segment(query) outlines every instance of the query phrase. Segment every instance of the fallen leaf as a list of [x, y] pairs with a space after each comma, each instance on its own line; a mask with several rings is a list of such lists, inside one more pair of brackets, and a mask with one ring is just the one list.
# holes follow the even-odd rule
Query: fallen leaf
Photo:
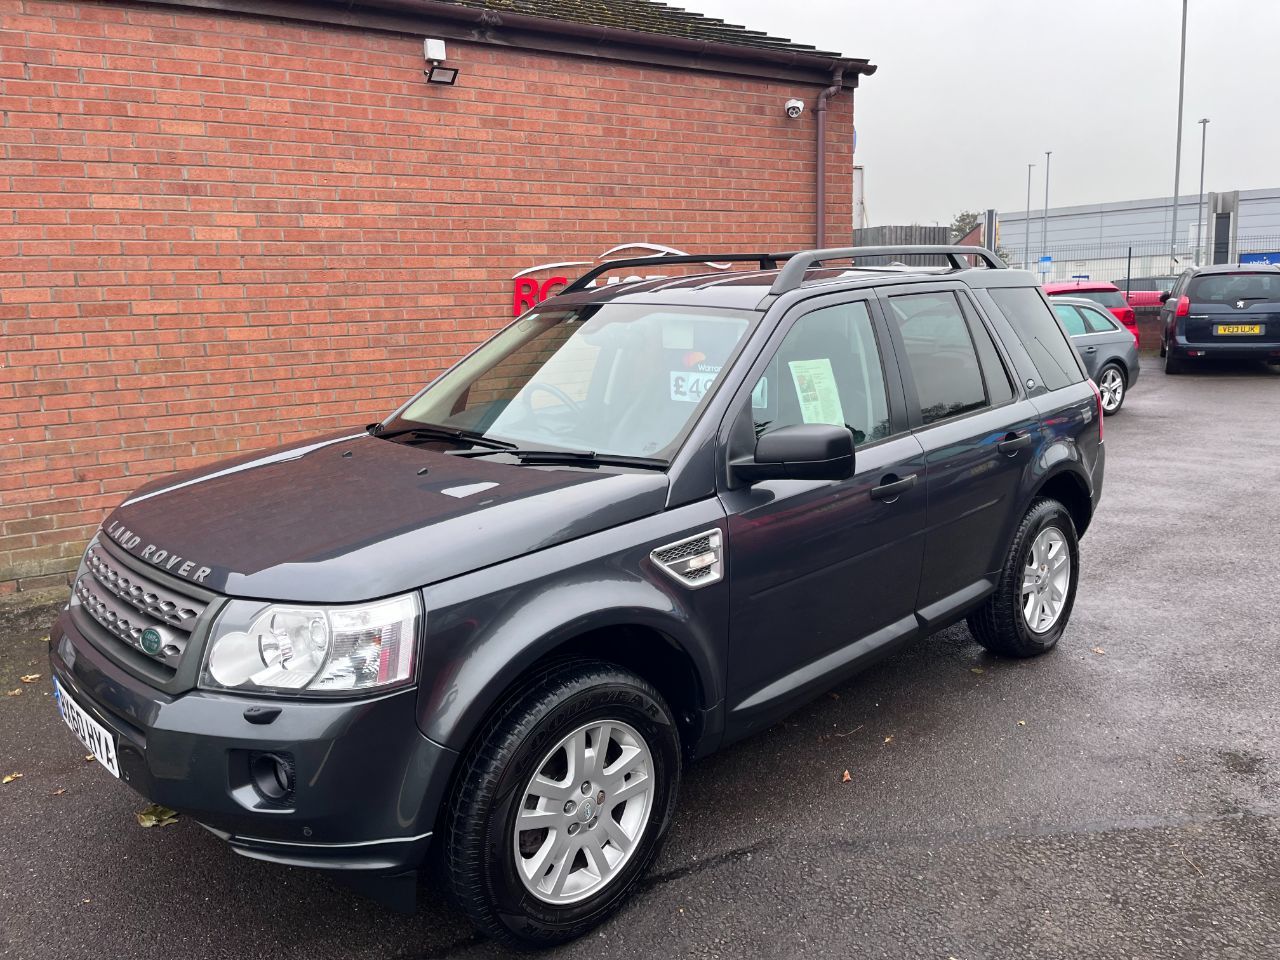
[[1026, 725], [1026, 721], [1024, 720], [1018, 720], [1017, 723], [1020, 726], [1024, 726]]
[[66, 793], [66, 788], [61, 788], [52, 792], [52, 796], [58, 796], [62, 795]]
[[175, 811], [158, 804], [151, 804], [135, 815], [140, 827], [146, 828], [169, 825], [178, 822], [178, 815]]
[[21, 688], [16, 688], [7, 692], [5, 696], [12, 697], [21, 696], [22, 692]]
[[1097, 655], [1104, 655], [1107, 653], [1103, 648], [1094, 646], [1096, 647], [1091, 648], [1091, 652]]
[[19, 772], [15, 772], [4, 776], [0, 781], [0, 784], [8, 784], [19, 779], [23, 778], [23, 774]]
[[890, 735], [885, 737], [883, 743], [886, 745], [891, 743], [894, 739], [892, 735]]
[[24, 675], [20, 677], [20, 682], [27, 684], [31, 684], [35, 683], [41, 679], [42, 674], [31, 674], [29, 675]]
[[982, 674], [985, 672], [984, 668], [978, 667], [973, 667], [975, 668], [970, 668], [970, 672], [977, 674]]
[[852, 779], [850, 771], [847, 768], [843, 773], [841, 780], [842, 783], [849, 783]]
[[96, 759], [93, 754], [88, 754], [83, 757], [85, 762], [92, 762]]

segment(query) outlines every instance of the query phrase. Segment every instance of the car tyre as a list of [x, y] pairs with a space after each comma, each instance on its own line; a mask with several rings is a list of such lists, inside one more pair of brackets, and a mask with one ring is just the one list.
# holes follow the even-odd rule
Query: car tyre
[[1185, 372], [1186, 362], [1184, 358], [1179, 357], [1172, 345], [1167, 345], [1163, 354], [1163, 369], [1166, 374], [1171, 375], [1176, 375]]
[[1127, 395], [1127, 379], [1124, 371], [1118, 364], [1108, 362], [1100, 371], [1096, 382], [1102, 398], [1102, 407], [1104, 415], [1109, 416], [1119, 412]]
[[[1017, 528], [994, 592], [968, 619], [968, 626], [975, 639], [990, 652], [1003, 656], [1025, 658], [1043, 654], [1055, 646], [1068, 624], [1073, 607], [1079, 575], [1078, 540], [1075, 525], [1069, 513], [1059, 501], [1047, 497], [1034, 501]], [[1051, 612], [1041, 604], [1049, 599]], [[1066, 564], [1064, 572], [1060, 560], [1065, 557]]]
[[[681, 771], [680, 739], [674, 716], [658, 691], [643, 679], [611, 664], [574, 660], [547, 667], [521, 685], [485, 725], [463, 761], [445, 818], [444, 875], [453, 897], [480, 931], [507, 946], [546, 947], [577, 938], [603, 922], [620, 907], [651, 865], [674, 810]], [[600, 743], [605, 744], [604, 767], [595, 765]], [[640, 815], [627, 812], [641, 800]], [[634, 763], [629, 773], [618, 768]]]

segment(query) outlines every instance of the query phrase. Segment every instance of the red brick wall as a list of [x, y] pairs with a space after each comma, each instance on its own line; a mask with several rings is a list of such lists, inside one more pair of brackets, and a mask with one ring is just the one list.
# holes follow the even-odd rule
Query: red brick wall
[[[0, 211], [0, 593], [64, 580], [103, 515], [146, 478], [301, 436], [378, 419], [511, 313], [511, 275], [536, 262], [591, 259], [619, 242], [641, 240], [689, 249], [791, 248], [814, 241], [814, 87], [545, 55], [450, 41], [449, 60], [463, 69], [456, 88], [425, 85], [420, 36], [115, 3], [0, 1], [0, 183], [8, 201]], [[828, 242], [850, 241], [852, 97], [833, 100], [830, 126]], [[786, 120], [781, 104], [794, 95], [811, 106], [799, 122]]]

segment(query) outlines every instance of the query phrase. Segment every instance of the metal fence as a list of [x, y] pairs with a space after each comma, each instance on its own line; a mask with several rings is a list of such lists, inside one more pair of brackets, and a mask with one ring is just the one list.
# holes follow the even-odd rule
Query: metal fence
[[[1213, 249], [1197, 251], [1195, 243], [1179, 244], [1172, 263], [1168, 241], [1145, 241], [1137, 243], [1080, 243], [1050, 244], [1043, 252], [1053, 259], [1047, 264], [1039, 261], [1042, 252], [1033, 242], [1029, 257], [1025, 257], [1020, 243], [1002, 244], [1010, 265], [1040, 271], [1045, 281], [1084, 278], [1113, 282], [1122, 287], [1124, 278], [1154, 277], [1174, 275], [1195, 264], [1212, 262]], [[1255, 258], [1264, 254], [1277, 254], [1269, 262], [1280, 263], [1280, 235], [1238, 237], [1226, 260], [1232, 263]]]

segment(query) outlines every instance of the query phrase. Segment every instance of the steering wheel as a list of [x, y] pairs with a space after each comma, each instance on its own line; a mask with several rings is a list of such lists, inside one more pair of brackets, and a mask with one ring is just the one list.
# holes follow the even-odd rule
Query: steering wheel
[[561, 389], [551, 384], [538, 381], [531, 381], [526, 384], [522, 394], [523, 403], [531, 416], [534, 412], [531, 399], [535, 393], [542, 391], [550, 394], [579, 416], [583, 413], [581, 406]]

